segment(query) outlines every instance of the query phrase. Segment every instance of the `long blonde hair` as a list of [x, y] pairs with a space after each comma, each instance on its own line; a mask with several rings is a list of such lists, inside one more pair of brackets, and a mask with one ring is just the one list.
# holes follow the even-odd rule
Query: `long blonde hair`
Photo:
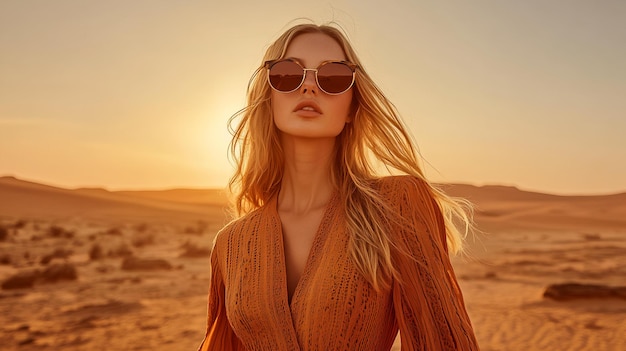
[[[417, 151], [395, 107], [384, 95], [363, 68], [353, 49], [341, 31], [331, 25], [299, 24], [287, 30], [268, 48], [262, 62], [282, 58], [291, 42], [296, 36], [306, 33], [322, 33], [334, 39], [342, 48], [348, 61], [358, 65], [354, 87], [352, 123], [347, 123], [341, 134], [337, 137], [335, 159], [331, 167], [332, 180], [344, 202], [352, 257], [357, 268], [375, 289], [389, 286], [390, 278], [397, 278], [397, 270], [393, 267], [391, 249], [394, 245], [387, 231], [389, 219], [384, 216], [389, 209], [376, 189], [374, 180], [379, 178], [379, 166], [371, 160], [377, 160], [386, 168], [422, 179], [429, 187], [445, 218], [448, 250], [455, 253], [461, 250], [464, 236], [471, 225], [471, 209], [464, 200], [452, 198], [426, 181], [419, 164]], [[270, 98], [271, 94], [267, 78], [267, 72], [261, 64], [249, 82], [247, 94], [247, 106], [232, 117], [229, 122], [231, 127], [240, 116], [238, 126], [232, 128], [233, 136], [229, 151], [236, 162], [236, 170], [229, 183], [229, 188], [234, 197], [234, 209], [237, 216], [242, 216], [262, 206], [279, 191], [284, 169], [284, 161], [278, 131], [274, 124]]]

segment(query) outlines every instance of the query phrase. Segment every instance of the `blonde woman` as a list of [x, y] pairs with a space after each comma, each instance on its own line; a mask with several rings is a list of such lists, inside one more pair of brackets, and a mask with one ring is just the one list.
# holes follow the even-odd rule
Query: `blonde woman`
[[[447, 252], [458, 251], [462, 244], [462, 233], [452, 223], [456, 217], [469, 224], [462, 206], [428, 183], [420, 170], [415, 149], [393, 106], [368, 76], [342, 32], [331, 26], [306, 24], [291, 27], [269, 47], [262, 63], [250, 82], [247, 106], [241, 113], [230, 149], [239, 163], [230, 184], [239, 218], [229, 224], [217, 235], [211, 259], [212, 274], [208, 306], [208, 329], [200, 350], [294, 351], [323, 350], [390, 350], [399, 330], [403, 350], [478, 350], [477, 344]], [[376, 171], [385, 168], [404, 175], [382, 176]]]

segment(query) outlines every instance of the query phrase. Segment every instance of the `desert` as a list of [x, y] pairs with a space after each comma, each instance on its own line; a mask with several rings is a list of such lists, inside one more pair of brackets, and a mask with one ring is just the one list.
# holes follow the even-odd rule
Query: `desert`
[[[157, 191], [112, 191], [95, 188], [66, 189], [6, 176], [0, 179], [0, 349], [6, 350], [195, 350], [203, 338], [206, 320], [206, 298], [210, 276], [209, 259], [212, 241], [217, 232], [229, 219], [226, 192], [220, 189], [177, 189]], [[442, 188], [452, 195], [467, 198], [476, 205], [475, 217], [478, 231], [468, 238], [466, 254], [451, 258], [482, 350], [624, 350], [626, 344], [626, 193], [591, 196], [562, 196], [525, 191], [511, 186], [446, 184]], [[393, 350], [401, 350], [399, 337]]]

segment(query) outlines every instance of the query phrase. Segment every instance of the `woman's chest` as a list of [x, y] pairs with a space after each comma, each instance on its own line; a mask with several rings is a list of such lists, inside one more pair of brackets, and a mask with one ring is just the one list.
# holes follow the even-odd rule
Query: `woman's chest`
[[300, 342], [311, 342], [321, 347], [325, 340], [307, 340], [315, 335], [315, 331], [325, 330], [339, 340], [353, 332], [356, 324], [381, 326], [376, 333], [383, 333], [385, 328], [394, 325], [393, 308], [389, 292], [376, 292], [357, 270], [350, 256], [348, 248], [348, 239], [344, 230], [331, 230], [314, 241], [307, 261], [290, 303], [288, 297], [288, 287], [284, 247], [279, 240], [270, 238], [262, 243], [253, 238], [249, 241], [238, 245], [240, 261], [236, 264], [229, 264], [226, 285], [227, 315], [236, 334], [248, 334], [252, 338], [270, 338], [280, 335], [287, 338], [295, 335]]

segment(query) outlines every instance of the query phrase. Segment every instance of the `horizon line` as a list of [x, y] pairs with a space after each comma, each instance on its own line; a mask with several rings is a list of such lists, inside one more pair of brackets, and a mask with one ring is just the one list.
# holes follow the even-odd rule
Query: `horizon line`
[[[68, 190], [101, 190], [109, 192], [142, 191], [153, 191], [192, 190], [227, 190], [227, 187], [214, 187], [208, 186], [204, 187], [188, 186], [172, 186], [149, 188], [111, 188], [102, 185], [90, 186], [67, 186], [56, 184], [51, 182], [19, 177], [13, 174], [0, 174], [0, 179], [14, 179], [19, 181]], [[467, 182], [434, 182], [430, 182], [439, 185], [451, 185], [472, 186], [477, 188], [490, 187], [495, 187], [512, 188], [522, 192], [543, 194], [548, 195], [572, 197], [581, 196], [612, 196], [626, 194], [626, 189], [604, 193], [561, 193], [532, 189], [521, 187], [515, 184], [491, 183], [478, 184]]]

